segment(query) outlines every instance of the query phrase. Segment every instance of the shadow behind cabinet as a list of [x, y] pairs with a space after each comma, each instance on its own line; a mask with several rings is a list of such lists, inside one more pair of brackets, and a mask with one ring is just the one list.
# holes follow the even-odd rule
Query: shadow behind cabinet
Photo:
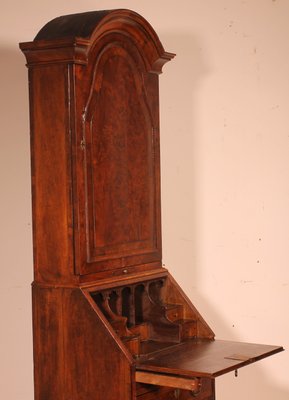
[[186, 399], [215, 400], [214, 380], [218, 376], [280, 351], [281, 347], [239, 343], [215, 340], [213, 332], [162, 264], [161, 245], [159, 118], [158, 76], [164, 64], [175, 56], [165, 51], [152, 27], [140, 15], [128, 10], [112, 10], [70, 15], [56, 18], [43, 27], [32, 42], [19, 45], [26, 56], [29, 73], [32, 168], [34, 266], [33, 303], [35, 400], [153, 400]]

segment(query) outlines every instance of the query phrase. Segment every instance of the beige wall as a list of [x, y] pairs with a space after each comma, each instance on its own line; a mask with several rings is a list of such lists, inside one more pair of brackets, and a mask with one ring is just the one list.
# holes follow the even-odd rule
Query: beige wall
[[[0, 42], [0, 81], [1, 123], [0, 166], [1, 188], [0, 227], [1, 265], [0, 301], [1, 313], [0, 342], [0, 399], [29, 400], [33, 399], [30, 283], [32, 279], [32, 263], [27, 76], [23, 57], [17, 47], [18, 41], [30, 41], [42, 25], [55, 16], [89, 10], [121, 7], [134, 9], [149, 20], [159, 35], [167, 51], [177, 52], [177, 58], [166, 66], [161, 79], [162, 179], [164, 262], [213, 328], [218, 338], [282, 345], [289, 348], [289, 245], [289, 77], [288, 25], [289, 4], [287, 0], [250, 0], [111, 1], [70, 1], [52, 0], [45, 2], [29, 0], [22, 2], [7, 2], [1, 7]], [[239, 371], [238, 380], [232, 374], [217, 379], [217, 393], [220, 400], [242, 399], [289, 400], [288, 351]]]

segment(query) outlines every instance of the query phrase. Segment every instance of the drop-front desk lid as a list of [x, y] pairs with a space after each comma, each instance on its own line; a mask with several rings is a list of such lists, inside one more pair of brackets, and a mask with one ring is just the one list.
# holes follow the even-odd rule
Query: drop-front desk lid
[[[150, 355], [146, 358], [140, 358], [137, 362], [137, 381], [147, 383], [153, 383], [150, 379], [154, 373], [158, 374], [158, 378], [167, 375], [191, 378], [194, 377], [204, 377], [213, 378], [237, 369], [284, 350], [282, 346], [275, 346], [254, 344], [220, 340], [189, 340], [173, 347]], [[150, 380], [150, 382], [145, 381]]]

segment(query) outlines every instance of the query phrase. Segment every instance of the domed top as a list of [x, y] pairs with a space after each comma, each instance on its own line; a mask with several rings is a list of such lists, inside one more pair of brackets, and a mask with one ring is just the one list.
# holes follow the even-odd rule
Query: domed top
[[[109, 14], [114, 13], [121, 11], [129, 11], [127, 10], [103, 10], [101, 11], [94, 11], [82, 13], [66, 15], [55, 18], [42, 27], [34, 39], [34, 41], [41, 40], [53, 40], [61, 38], [74, 37], [89, 38], [101, 20]], [[130, 13], [134, 13], [131, 10]]]
[[161, 73], [162, 65], [174, 57], [174, 54], [165, 51], [156, 33], [150, 24], [140, 15], [133, 11], [125, 9], [94, 11], [57, 17], [46, 24], [38, 33], [32, 42], [23, 43], [19, 44], [26, 57], [28, 66], [56, 62], [71, 62], [79, 64], [87, 64], [89, 55], [92, 48], [99, 40], [103, 40], [108, 35], [114, 34], [123, 35], [126, 41], [129, 38], [143, 55], [146, 65], [147, 70], [156, 73]]

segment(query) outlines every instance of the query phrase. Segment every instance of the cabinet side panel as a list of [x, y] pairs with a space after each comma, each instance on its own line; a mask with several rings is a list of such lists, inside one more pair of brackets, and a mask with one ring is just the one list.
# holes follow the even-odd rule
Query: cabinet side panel
[[63, 393], [64, 358], [63, 349], [63, 330], [61, 306], [62, 289], [43, 289], [33, 284], [32, 290], [33, 306], [33, 330], [34, 362], [34, 376], [35, 400], [64, 400]]
[[73, 273], [72, 248], [71, 182], [70, 137], [68, 102], [69, 90], [69, 67], [63, 64], [52, 66], [31, 67], [29, 72], [30, 88], [31, 132], [33, 215], [34, 224], [33, 228], [35, 279], [39, 281], [51, 282]]
[[127, 400], [132, 399], [131, 371], [129, 359], [122, 352], [115, 340], [84, 296], [80, 289], [62, 288], [45, 288], [34, 285], [33, 290], [34, 340], [35, 392], [35, 400], [85, 400], [89, 399], [98, 400], [108, 399]]
[[66, 375], [67, 389], [69, 394], [66, 398], [73, 399], [88, 399], [99, 400], [108, 399], [127, 400], [132, 399], [131, 370], [129, 361], [122, 352], [112, 335], [102, 322], [80, 290], [77, 289], [65, 292], [64, 309], [66, 332], [64, 341], [66, 350]]

